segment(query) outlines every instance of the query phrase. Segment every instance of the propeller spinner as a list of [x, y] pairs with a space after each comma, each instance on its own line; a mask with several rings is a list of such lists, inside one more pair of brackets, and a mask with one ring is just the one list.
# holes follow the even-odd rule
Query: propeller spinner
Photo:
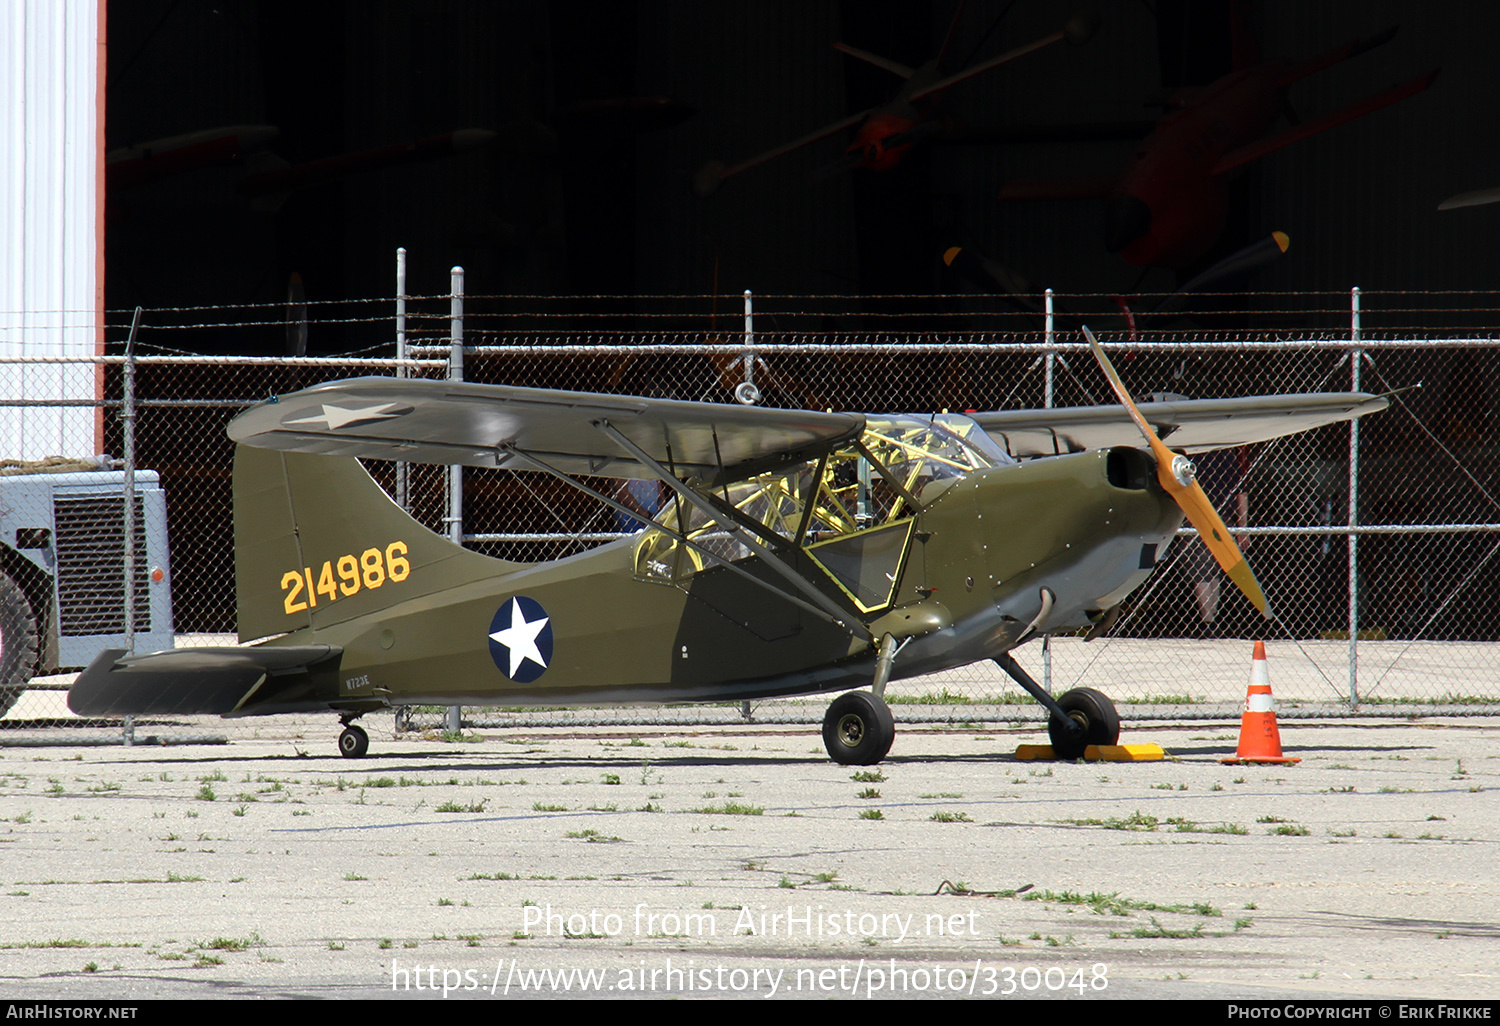
[[1096, 359], [1117, 397], [1138, 427], [1156, 457], [1158, 482], [1173, 497], [1225, 573], [1262, 615], [1268, 618], [1272, 616], [1267, 600], [1248, 563], [1229, 530], [1196, 480], [1196, 468], [1187, 457], [1173, 452], [1164, 444], [1136, 407], [1118, 374], [1091, 331], [1085, 325], [1082, 329]]

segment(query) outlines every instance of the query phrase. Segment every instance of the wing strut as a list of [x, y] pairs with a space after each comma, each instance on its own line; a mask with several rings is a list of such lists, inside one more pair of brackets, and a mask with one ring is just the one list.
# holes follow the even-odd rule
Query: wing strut
[[[756, 585], [812, 614], [842, 627], [849, 628], [846, 614], [835, 615], [751, 574], [707, 547], [689, 538], [684, 534], [665, 526], [655, 519], [650, 517], [652, 527], [697, 551], [713, 564], [724, 567]], [[636, 520], [643, 520], [643, 514], [591, 488], [533, 455], [510, 445], [502, 445], [500, 449], [509, 455], [553, 476], [586, 495]]]
[[923, 507], [903, 484], [870, 450], [861, 439], [854, 443], [857, 450], [915, 512], [921, 513]]
[[675, 477], [648, 454], [610, 424], [606, 418], [591, 422], [595, 427], [618, 444], [643, 465], [649, 468], [684, 501], [698, 509], [763, 560], [766, 565], [781, 575], [842, 626], [862, 632], [873, 642], [868, 629], [857, 621], [851, 624], [849, 615], [790, 566], [779, 556], [756, 539], [738, 522], [728, 517], [709, 501]]

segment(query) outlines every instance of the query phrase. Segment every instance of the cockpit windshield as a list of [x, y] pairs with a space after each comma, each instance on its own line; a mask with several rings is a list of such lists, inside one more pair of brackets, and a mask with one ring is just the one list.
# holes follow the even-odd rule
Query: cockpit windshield
[[962, 415], [943, 414], [932, 416], [893, 416], [869, 418], [862, 442], [890, 474], [901, 481], [906, 490], [920, 500], [929, 483], [957, 479], [972, 470], [1014, 462], [972, 419]]

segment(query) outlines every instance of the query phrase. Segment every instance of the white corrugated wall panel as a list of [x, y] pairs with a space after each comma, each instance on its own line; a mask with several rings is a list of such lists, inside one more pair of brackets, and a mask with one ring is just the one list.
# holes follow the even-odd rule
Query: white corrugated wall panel
[[[90, 364], [19, 365], [2, 361], [17, 357], [93, 355], [97, 344], [97, 217], [97, 146], [98, 0], [7, 0], [0, 4], [0, 134], [5, 152], [0, 164], [0, 386], [0, 398], [8, 400], [92, 399], [96, 393], [96, 373]], [[90, 408], [26, 408], [0, 407], [0, 458], [32, 459], [53, 454], [84, 455], [95, 449], [95, 413]]]

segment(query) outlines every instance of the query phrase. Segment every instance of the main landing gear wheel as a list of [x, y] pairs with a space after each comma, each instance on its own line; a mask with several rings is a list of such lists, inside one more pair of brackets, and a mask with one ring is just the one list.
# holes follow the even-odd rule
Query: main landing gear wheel
[[1063, 759], [1076, 759], [1082, 757], [1088, 745], [1113, 745], [1117, 743], [1120, 729], [1118, 714], [1112, 701], [1097, 690], [1086, 688], [1069, 690], [1058, 698], [1058, 705], [1083, 729], [1075, 734], [1054, 715], [1049, 717], [1048, 732], [1055, 755]]
[[846, 765], [875, 765], [890, 751], [895, 731], [893, 716], [883, 699], [865, 691], [855, 691], [844, 694], [832, 702], [823, 721], [822, 734], [827, 752], [835, 762]]
[[367, 733], [359, 726], [351, 724], [345, 727], [338, 740], [339, 751], [342, 756], [348, 758], [360, 758], [366, 754], [369, 746], [369, 738]]

